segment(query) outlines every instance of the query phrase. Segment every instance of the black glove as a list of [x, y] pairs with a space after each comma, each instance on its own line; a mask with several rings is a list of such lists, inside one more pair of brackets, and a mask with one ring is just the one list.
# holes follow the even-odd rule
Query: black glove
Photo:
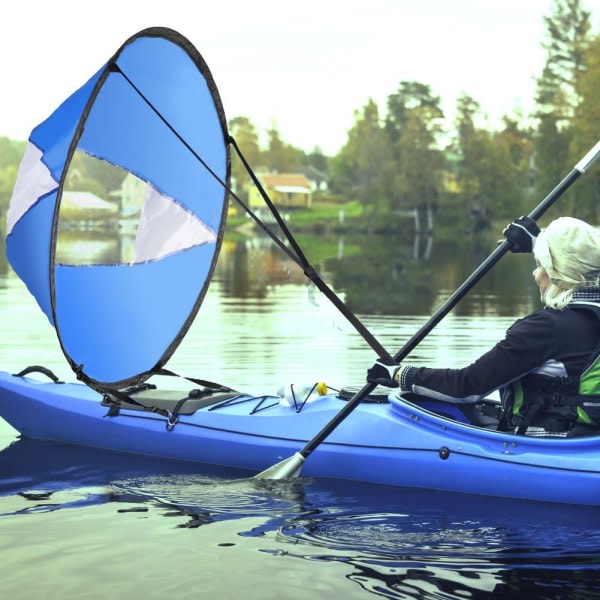
[[367, 372], [367, 382], [390, 387], [399, 387], [399, 385], [394, 378], [401, 366], [391, 359], [385, 358], [379, 358]]
[[528, 217], [522, 216], [514, 221], [504, 229], [503, 233], [505, 237], [510, 243], [511, 247], [510, 250], [514, 253], [528, 253], [532, 252], [535, 241], [540, 232], [540, 229], [535, 221]]

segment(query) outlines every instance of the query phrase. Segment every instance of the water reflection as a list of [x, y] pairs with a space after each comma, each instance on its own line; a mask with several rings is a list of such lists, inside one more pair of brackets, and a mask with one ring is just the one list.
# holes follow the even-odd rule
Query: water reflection
[[[303, 250], [324, 281], [342, 297], [350, 310], [356, 314], [411, 315], [430, 315], [460, 285], [494, 249], [494, 242], [487, 238], [471, 238], [436, 240], [431, 236], [418, 236], [403, 240], [377, 235], [365, 235], [350, 238], [302, 235], [299, 239]], [[291, 284], [309, 285], [303, 270], [267, 236], [241, 237], [229, 232], [223, 244], [215, 275], [225, 295], [235, 298], [265, 298], [274, 287]], [[508, 255], [502, 259], [456, 307], [455, 314], [467, 316], [494, 314], [501, 316], [526, 314], [538, 305], [537, 291], [531, 276], [533, 265], [531, 257]], [[68, 262], [84, 255], [94, 264], [128, 262], [134, 238], [131, 233], [66, 231], [61, 238], [60, 259]]]
[[[193, 325], [168, 365], [179, 374], [216, 381], [256, 394], [274, 392], [283, 384], [321, 379], [337, 389], [364, 382], [365, 366], [373, 362], [373, 350], [324, 295], [309, 282], [296, 263], [265, 237], [248, 238], [230, 235], [225, 238], [213, 282]], [[426, 322], [430, 315], [474, 269], [487, 248], [483, 242], [434, 241], [431, 259], [413, 259], [411, 239], [401, 249], [378, 235], [374, 239], [303, 236], [298, 241], [321, 276], [344, 301], [379, 342], [393, 354]], [[491, 347], [500, 338], [514, 319], [538, 306], [527, 257], [507, 254], [410, 355], [410, 360], [438, 365], [463, 366]], [[52, 329], [12, 271], [9, 277], [0, 279], [0, 306], [3, 311], [3, 335], [14, 343], [0, 347], [0, 365], [16, 372], [31, 364], [44, 364], [64, 379], [72, 378]], [[84, 231], [65, 239], [64, 251], [77, 252], [86, 238]], [[109, 240], [98, 249], [107, 261], [120, 249], [119, 245]]]
[[[357, 254], [334, 260], [327, 259], [327, 266], [333, 275], [332, 282], [335, 288], [345, 291], [348, 305], [354, 312], [368, 314], [393, 314], [416, 315], [430, 314], [458, 288], [494, 249], [480, 240], [448, 240], [436, 241], [428, 260], [414, 258], [407, 248], [381, 236], [376, 236], [371, 240], [364, 240]], [[481, 315], [485, 314], [512, 315], [528, 312], [536, 301], [531, 271], [533, 267], [530, 257], [508, 255], [487, 274], [455, 309], [456, 314], [467, 315]]]
[[55, 259], [57, 263], [70, 264], [117, 264], [126, 261], [128, 253], [127, 246], [133, 243], [133, 237], [121, 236], [110, 230], [89, 231], [82, 229], [62, 230], [57, 245]]
[[[369, 485], [359, 483], [303, 478], [297, 480], [271, 481], [246, 479], [243, 472], [159, 461], [49, 443], [21, 440], [0, 452], [0, 517], [40, 518], [41, 513], [78, 509], [70, 518], [75, 523], [85, 520], [87, 511], [102, 504], [113, 511], [105, 516], [105, 528], [116, 527], [121, 533], [136, 529], [139, 518], [148, 519], [146, 528], [180, 531], [197, 529], [201, 540], [246, 556], [248, 549], [285, 560], [277, 565], [279, 573], [295, 573], [304, 566], [315, 575], [314, 565], [338, 565], [335, 576], [344, 578], [361, 591], [388, 598], [482, 597], [486, 593], [508, 597], [570, 597], [569, 590], [593, 589], [600, 561], [600, 508], [573, 507]], [[181, 569], [190, 568], [194, 554], [177, 558]], [[333, 589], [343, 589], [333, 577], [327, 581]], [[13, 551], [26, 552], [25, 544]], [[189, 548], [195, 545], [186, 537]]]

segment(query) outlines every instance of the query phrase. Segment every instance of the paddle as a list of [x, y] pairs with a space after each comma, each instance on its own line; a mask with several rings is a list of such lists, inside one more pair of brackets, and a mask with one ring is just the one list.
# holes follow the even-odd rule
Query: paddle
[[[368, 382], [364, 387], [355, 394], [333, 418], [300, 451], [254, 476], [257, 479], [279, 479], [298, 476], [305, 460], [358, 405], [361, 401], [373, 391], [377, 385]], [[505, 239], [492, 253], [446, 301], [397, 353], [393, 357], [396, 362], [400, 363], [425, 337], [456, 305], [481, 278], [493, 267], [510, 248], [510, 243]], [[572, 184], [582, 174], [600, 157], [600, 140], [576, 165], [572, 170], [528, 216], [534, 220], [538, 220]]]

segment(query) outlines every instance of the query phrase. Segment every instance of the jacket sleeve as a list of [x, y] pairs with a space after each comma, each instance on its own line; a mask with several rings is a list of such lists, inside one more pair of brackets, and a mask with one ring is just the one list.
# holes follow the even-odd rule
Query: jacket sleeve
[[505, 338], [467, 367], [458, 369], [418, 367], [410, 366], [403, 367], [400, 374], [400, 388], [404, 391], [408, 391], [438, 399], [467, 402], [474, 402], [516, 379], [535, 369], [556, 354], [557, 336], [555, 323], [546, 310], [541, 310], [517, 321], [507, 330]]

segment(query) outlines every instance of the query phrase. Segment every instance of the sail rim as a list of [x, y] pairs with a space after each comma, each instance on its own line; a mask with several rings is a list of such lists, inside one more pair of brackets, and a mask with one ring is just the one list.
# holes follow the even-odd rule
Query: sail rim
[[[52, 318], [59, 343], [67, 361], [79, 380], [96, 389], [121, 388], [142, 382], [157, 374], [166, 364], [183, 340], [195, 319], [209, 289], [216, 267], [223, 240], [230, 194], [231, 160], [227, 122], [220, 94], [208, 65], [198, 50], [184, 35], [170, 28], [161, 26], [142, 29], [128, 38], [104, 65], [87, 99], [76, 126], [67, 152], [63, 170], [58, 184], [57, 195], [51, 232], [49, 269], [51, 310]], [[85, 364], [78, 364], [67, 349], [60, 329], [56, 303], [56, 242], [58, 234], [60, 206], [69, 167], [84, 131], [87, 118], [101, 90], [125, 49], [137, 40], [144, 37], [165, 39], [184, 50], [203, 77], [210, 95], [223, 137], [224, 164], [225, 180], [219, 182], [223, 187], [223, 197], [222, 208], [214, 243], [214, 250], [211, 262], [201, 290], [178, 332], [164, 350], [155, 364], [138, 372], [113, 380], [99, 379], [87, 373]]]

